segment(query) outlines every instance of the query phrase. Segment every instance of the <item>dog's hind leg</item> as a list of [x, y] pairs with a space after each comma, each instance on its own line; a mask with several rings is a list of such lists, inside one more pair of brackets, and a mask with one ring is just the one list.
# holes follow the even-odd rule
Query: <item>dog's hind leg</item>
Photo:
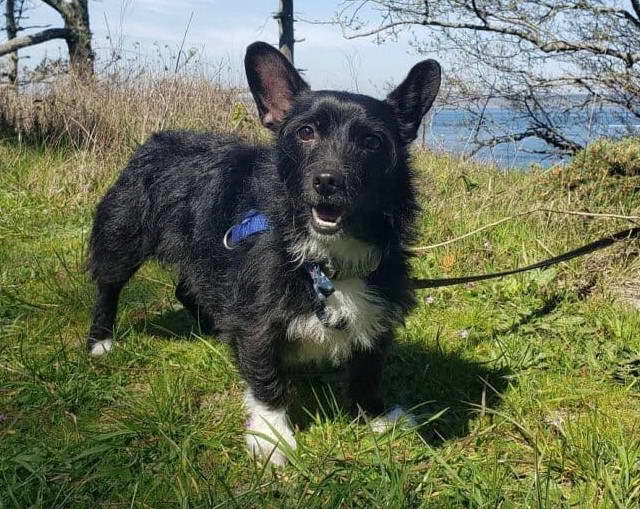
[[206, 334], [210, 334], [214, 332], [214, 324], [213, 320], [198, 303], [195, 296], [188, 290], [187, 285], [184, 280], [180, 280], [175, 291], [175, 295], [178, 300], [193, 317], [199, 325], [201, 331]]
[[91, 356], [100, 356], [110, 351], [112, 347], [113, 337], [113, 331], [117, 310], [118, 299], [124, 283], [112, 284], [114, 283], [98, 283], [97, 298], [93, 313], [93, 319], [89, 334], [87, 347]]
[[348, 366], [348, 395], [351, 405], [350, 412], [355, 416], [363, 414], [370, 418], [371, 428], [377, 432], [383, 432], [401, 423], [411, 426], [415, 426], [416, 422], [411, 414], [406, 413], [400, 406], [396, 405], [388, 413], [383, 413], [385, 409], [381, 388], [382, 374], [385, 357], [390, 338], [382, 340], [381, 348], [376, 348], [372, 350], [363, 352], [355, 352]]
[[[119, 297], [123, 288], [139, 267], [139, 264], [125, 270], [121, 266], [116, 270], [115, 265], [99, 266], [99, 270], [94, 263], [92, 273], [97, 286], [96, 300], [93, 311], [93, 317], [87, 341], [87, 347], [90, 355], [95, 357], [100, 356], [110, 351], [113, 345], [113, 335]], [[94, 256], [92, 261], [96, 260]], [[118, 277], [114, 278], [117, 273]]]
[[385, 352], [378, 349], [367, 351], [358, 351], [354, 352], [347, 369], [348, 375], [347, 394], [350, 405], [350, 413], [355, 417], [362, 413], [371, 418], [377, 417], [383, 413], [385, 407], [381, 391], [381, 380], [385, 356]]

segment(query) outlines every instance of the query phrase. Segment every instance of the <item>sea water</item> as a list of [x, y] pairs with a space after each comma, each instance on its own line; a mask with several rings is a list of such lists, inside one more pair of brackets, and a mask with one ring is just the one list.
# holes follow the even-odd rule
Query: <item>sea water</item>
[[[420, 141], [430, 147], [456, 153], [469, 154], [475, 149], [474, 136], [485, 139], [494, 134], [502, 136], [517, 133], [525, 129], [527, 125], [526, 121], [509, 109], [489, 109], [484, 112], [484, 122], [479, 125], [477, 119], [467, 111], [443, 108], [438, 110], [425, 122]], [[628, 113], [609, 110], [590, 111], [586, 110], [577, 113], [567, 114], [559, 111], [553, 116], [553, 120], [561, 131], [578, 143], [583, 145], [602, 137], [618, 137], [628, 135], [640, 136], [640, 118], [634, 118]], [[518, 141], [513, 141], [482, 149], [474, 155], [475, 160], [487, 161], [506, 167], [528, 168], [533, 164], [538, 164], [544, 167], [563, 161], [567, 157], [553, 152], [553, 148], [540, 139], [531, 137]]]

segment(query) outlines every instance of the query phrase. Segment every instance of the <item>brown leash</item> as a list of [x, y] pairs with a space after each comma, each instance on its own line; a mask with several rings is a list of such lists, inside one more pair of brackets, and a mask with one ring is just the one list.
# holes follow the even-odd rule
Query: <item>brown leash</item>
[[617, 242], [640, 237], [640, 227], [633, 228], [621, 231], [560, 255], [523, 267], [505, 271], [493, 273], [461, 277], [434, 279], [412, 279], [412, 288], [419, 289], [434, 288], [461, 284], [465, 283], [481, 281], [519, 273], [536, 269], [541, 269], [606, 248]]

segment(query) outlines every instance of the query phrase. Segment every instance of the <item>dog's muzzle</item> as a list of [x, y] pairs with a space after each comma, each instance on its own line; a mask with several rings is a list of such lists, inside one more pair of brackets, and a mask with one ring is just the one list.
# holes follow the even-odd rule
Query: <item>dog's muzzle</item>
[[322, 170], [313, 174], [312, 179], [312, 185], [314, 192], [321, 197], [322, 201], [311, 207], [311, 222], [313, 227], [318, 233], [325, 234], [333, 234], [340, 230], [343, 216], [345, 212], [345, 208], [332, 202], [336, 195], [344, 191], [344, 176], [340, 173], [334, 171]]

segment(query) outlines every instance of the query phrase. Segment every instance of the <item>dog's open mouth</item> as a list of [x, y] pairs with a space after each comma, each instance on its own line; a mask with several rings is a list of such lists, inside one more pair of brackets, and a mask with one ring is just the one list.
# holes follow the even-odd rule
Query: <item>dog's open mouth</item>
[[319, 232], [328, 234], [337, 232], [340, 228], [342, 217], [345, 211], [343, 207], [324, 204], [326, 205], [317, 205], [312, 208], [313, 227]]

